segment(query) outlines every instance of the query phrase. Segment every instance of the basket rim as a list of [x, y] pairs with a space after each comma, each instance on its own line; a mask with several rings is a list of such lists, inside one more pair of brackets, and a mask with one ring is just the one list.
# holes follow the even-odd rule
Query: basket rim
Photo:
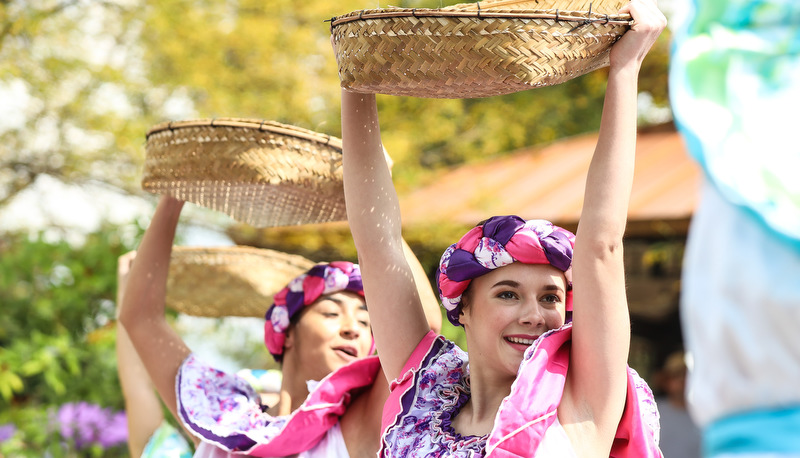
[[[293, 278], [305, 272], [318, 263], [302, 255], [266, 248], [242, 245], [230, 246], [174, 246], [170, 259], [170, 267], [166, 300], [166, 306], [181, 313], [194, 316], [209, 317], [243, 316], [250, 317], [263, 317], [274, 296]], [[238, 290], [238, 294], [229, 294], [228, 290], [219, 289], [217, 284], [198, 283], [197, 269], [202, 269], [204, 274], [222, 278], [236, 278], [248, 285], [253, 285], [253, 279], [242, 272], [254, 272], [265, 275], [274, 280], [261, 282], [262, 289], [248, 288]], [[213, 292], [213, 300], [207, 299], [208, 292]]]
[[167, 131], [171, 132], [182, 129], [202, 127], [223, 127], [255, 130], [293, 137], [327, 146], [342, 152], [342, 141], [337, 137], [290, 125], [268, 120], [244, 118], [226, 118], [206, 118], [190, 120], [164, 122], [155, 125], [146, 132], [146, 142], [153, 135]]
[[427, 8], [391, 8], [365, 9], [330, 18], [331, 30], [336, 27], [347, 23], [359, 21], [404, 18], [421, 18], [425, 17], [442, 18], [452, 18], [456, 19], [467, 18], [488, 19], [492, 18], [501, 19], [551, 19], [556, 21], [579, 22], [583, 25], [593, 23], [630, 25], [634, 22], [629, 14], [619, 14], [613, 15], [596, 13], [591, 11], [577, 11], [554, 9], [533, 10], [525, 9], [515, 10], [511, 9], [503, 10], [481, 10], [480, 6], [476, 11], [451, 10], [440, 8], [433, 9]]

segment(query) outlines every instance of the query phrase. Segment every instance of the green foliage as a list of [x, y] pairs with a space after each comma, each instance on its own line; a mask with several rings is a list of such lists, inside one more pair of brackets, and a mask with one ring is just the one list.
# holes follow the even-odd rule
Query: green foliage
[[[85, 401], [119, 410], [124, 406], [117, 376], [115, 351], [114, 302], [116, 287], [116, 258], [130, 249], [117, 229], [107, 227], [89, 235], [84, 245], [79, 247], [71, 246], [65, 242], [48, 242], [42, 236], [32, 239], [22, 234], [4, 234], [0, 243], [0, 301], [4, 309], [0, 317], [0, 424], [13, 422], [19, 430], [11, 445], [3, 444], [4, 450], [17, 442], [13, 456], [41, 456], [45, 449], [54, 456], [67, 456], [52, 433], [48, 414], [67, 402]], [[87, 448], [80, 456], [101, 456]]]

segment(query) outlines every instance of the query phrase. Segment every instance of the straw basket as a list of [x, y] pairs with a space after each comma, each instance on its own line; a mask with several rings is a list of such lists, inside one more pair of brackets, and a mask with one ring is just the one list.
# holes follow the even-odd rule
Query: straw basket
[[225, 213], [237, 220], [258, 227], [269, 227], [346, 220], [341, 167], [341, 141], [334, 137], [275, 122], [244, 119], [224, 118], [213, 120], [198, 120], [158, 124], [147, 133], [146, 154], [142, 187], [149, 192], [169, 195]]
[[387, 8], [357, 11], [331, 19], [331, 29], [342, 88], [358, 92], [436, 98], [468, 98], [494, 96], [560, 83], [608, 65], [608, 53], [612, 44], [631, 26], [630, 16], [615, 14], [626, 1], [614, 0], [577, 1], [531, 0], [498, 0], [500, 1], [462, 4], [436, 9]]
[[211, 317], [236, 316], [263, 317], [273, 301], [273, 296], [287, 285], [289, 281], [313, 267], [315, 263], [301, 256], [288, 254], [272, 250], [238, 246], [209, 248], [175, 247], [172, 254], [167, 286], [166, 306], [188, 315]]

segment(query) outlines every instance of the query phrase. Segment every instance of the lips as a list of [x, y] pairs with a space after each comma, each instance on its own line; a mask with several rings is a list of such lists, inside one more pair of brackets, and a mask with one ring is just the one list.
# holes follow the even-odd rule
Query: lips
[[502, 338], [512, 347], [523, 352], [530, 346], [535, 342], [538, 336], [532, 335], [509, 335]]
[[347, 361], [351, 361], [358, 358], [358, 352], [355, 347], [346, 345], [339, 346], [333, 347], [333, 350], [341, 357]]

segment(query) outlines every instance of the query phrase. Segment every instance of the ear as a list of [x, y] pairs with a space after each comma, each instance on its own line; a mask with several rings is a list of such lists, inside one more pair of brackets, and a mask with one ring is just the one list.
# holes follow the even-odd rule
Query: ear
[[463, 327], [467, 327], [465, 326], [470, 323], [471, 314], [469, 308], [462, 297], [462, 302], [459, 311], [458, 321]]
[[284, 355], [286, 351], [294, 346], [295, 334], [295, 327], [292, 323], [285, 332], [284, 351]]

